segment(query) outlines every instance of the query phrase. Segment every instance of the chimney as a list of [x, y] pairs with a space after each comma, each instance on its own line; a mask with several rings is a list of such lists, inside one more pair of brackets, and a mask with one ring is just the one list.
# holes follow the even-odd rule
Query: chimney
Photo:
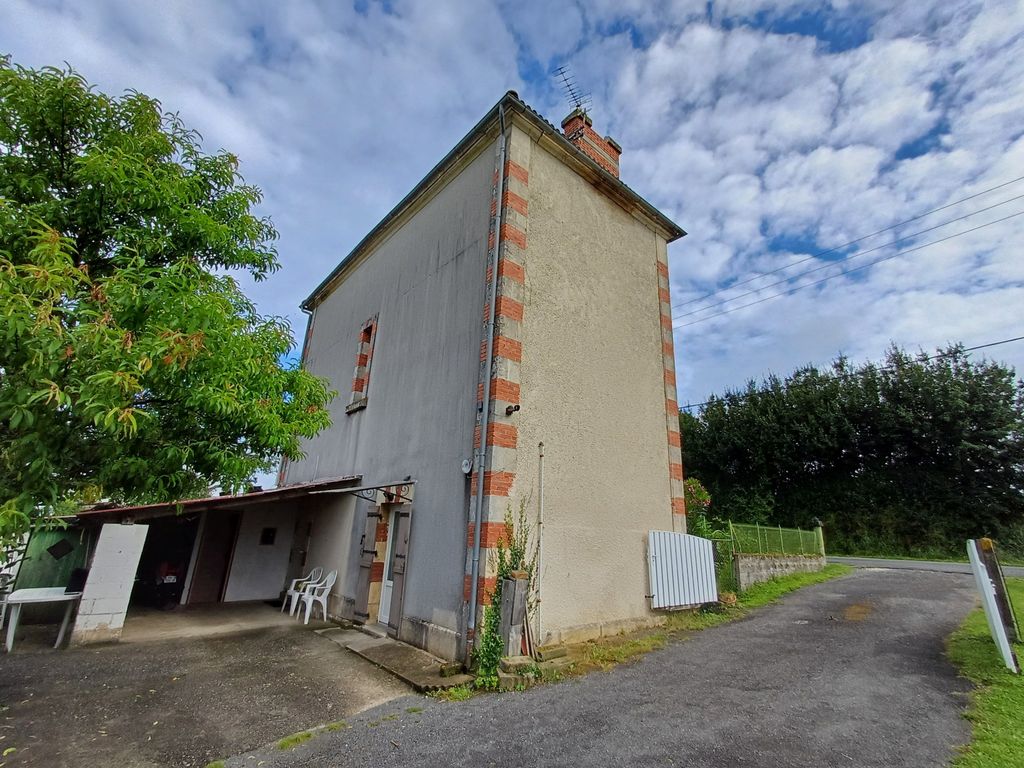
[[621, 146], [608, 136], [602, 137], [592, 129], [592, 120], [584, 110], [577, 108], [562, 121], [561, 126], [566, 138], [603, 168], [617, 178], [619, 177], [619, 160], [621, 153]]

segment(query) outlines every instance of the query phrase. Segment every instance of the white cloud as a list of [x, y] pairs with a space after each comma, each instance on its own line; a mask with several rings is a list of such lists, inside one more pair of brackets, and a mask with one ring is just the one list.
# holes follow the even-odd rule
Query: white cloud
[[[1024, 6], [1011, 0], [925, 0], [915, 3], [784, 0], [598, 0], [553, 5], [538, 1], [466, 3], [412, 0], [351, 6], [310, 0], [283, 3], [34, 2], [10, 0], [0, 7], [0, 48], [30, 67], [69, 61], [97, 86], [114, 93], [133, 86], [160, 99], [203, 133], [209, 150], [225, 147], [241, 156], [246, 177], [266, 190], [265, 208], [281, 231], [282, 272], [251, 290], [262, 311], [299, 319], [297, 303], [508, 88], [514, 88], [555, 123], [568, 111], [549, 69], [567, 62], [593, 97], [595, 128], [623, 143], [622, 177], [691, 232], [670, 249], [674, 300], [691, 300], [1024, 174]], [[1024, 216], [845, 276], [678, 330], [680, 401], [693, 401], [771, 371], [783, 374], [806, 362], [825, 362], [841, 350], [857, 359], [878, 358], [891, 339], [912, 349], [958, 340], [971, 344], [1019, 335], [1024, 327], [1024, 261], [1015, 255], [1024, 232]], [[863, 243], [871, 247], [1024, 192], [1021, 182]], [[679, 315], [752, 289], [754, 294], [681, 323], [773, 295], [789, 286], [765, 287], [771, 276], [678, 309]], [[924, 242], [1024, 209], [1021, 200], [924, 236]], [[1024, 345], [993, 349], [993, 355], [1024, 364]], [[895, 252], [890, 247], [850, 262], [847, 267]], [[827, 271], [801, 278], [804, 285], [832, 273]]]

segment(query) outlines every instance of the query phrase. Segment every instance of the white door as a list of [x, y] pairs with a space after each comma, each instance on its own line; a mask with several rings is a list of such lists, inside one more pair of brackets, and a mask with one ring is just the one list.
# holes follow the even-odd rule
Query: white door
[[388, 517], [388, 524], [387, 543], [384, 562], [385, 566], [378, 613], [378, 623], [387, 625], [389, 620], [393, 585], [393, 558], [394, 542], [397, 531], [397, 508], [392, 508]]

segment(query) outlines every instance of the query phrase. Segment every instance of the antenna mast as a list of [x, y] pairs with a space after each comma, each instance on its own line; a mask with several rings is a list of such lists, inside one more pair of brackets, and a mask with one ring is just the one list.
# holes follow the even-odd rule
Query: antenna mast
[[592, 98], [590, 92], [584, 92], [577, 83], [575, 76], [567, 66], [560, 66], [555, 70], [555, 74], [561, 81], [561, 87], [566, 98], [574, 110], [578, 110], [586, 114], [591, 104]]

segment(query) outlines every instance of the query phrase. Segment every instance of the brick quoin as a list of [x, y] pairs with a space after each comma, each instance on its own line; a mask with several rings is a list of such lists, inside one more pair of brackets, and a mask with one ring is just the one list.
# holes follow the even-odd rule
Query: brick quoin
[[522, 321], [524, 310], [523, 304], [506, 296], [497, 296], [496, 311], [497, 316], [507, 318], [518, 321]]
[[[496, 585], [496, 577], [486, 577], [480, 576], [478, 579], [478, 600], [480, 605], [490, 605], [491, 601], [491, 595]], [[470, 598], [472, 579], [471, 575], [464, 575], [464, 600], [468, 601]], [[482, 561], [486, 553], [481, 551]]]
[[525, 185], [529, 185], [529, 173], [525, 168], [510, 160], [507, 160], [505, 164], [505, 175], [511, 178], [515, 178]]
[[363, 367], [367, 365], [369, 358], [366, 353], [359, 353], [357, 356], [357, 366]]
[[668, 414], [674, 415], [678, 418], [679, 414], [679, 410], [678, 406], [677, 401], [670, 399], [666, 399], [666, 409]]
[[520, 362], [522, 357], [522, 345], [520, 341], [503, 336], [496, 336], [494, 346], [494, 354], [516, 362]]
[[657, 269], [659, 274], [663, 277], [668, 278], [669, 273], [667, 263], [659, 261], [657, 264]]
[[663, 355], [671, 359], [674, 357], [674, 346], [672, 342], [668, 341], [669, 342], [663, 342]]
[[370, 583], [382, 582], [384, 573], [384, 563], [381, 561], [376, 561], [371, 564], [370, 577]]
[[[487, 442], [488, 446], [492, 446], [510, 448], [517, 448], [517, 443], [518, 431], [516, 426], [510, 424], [494, 423], [488, 424], [488, 438]], [[474, 430], [474, 447], [478, 449], [480, 445], [479, 432], [479, 425]]]
[[[507, 544], [509, 538], [504, 523], [492, 522], [485, 522], [481, 529], [481, 547], [488, 549], [496, 547], [499, 540], [503, 541]], [[475, 523], [469, 523], [467, 530], [467, 543], [472, 547], [475, 529]]]
[[[511, 486], [515, 479], [515, 473], [511, 472], [485, 471], [484, 476], [484, 496], [509, 496]], [[471, 476], [471, 481], [474, 495], [475, 495], [478, 481], [476, 471]]]
[[387, 542], [388, 524], [384, 522], [380, 522], [376, 524], [375, 535], [375, 542]]
[[676, 382], [676, 377], [674, 368], [666, 368], [664, 372], [664, 380], [666, 384], [671, 386], [675, 386]]
[[675, 431], [668, 431], [668, 441], [669, 445], [677, 448], [681, 448], [681, 436], [679, 432]]
[[664, 329], [668, 330], [672, 330], [672, 319], [670, 315], [662, 314], [660, 318], [661, 325]]
[[507, 258], [501, 258], [498, 267], [499, 277], [507, 278], [519, 283], [525, 283], [525, 271], [523, 266]]
[[502, 240], [512, 242], [524, 251], [527, 247], [527, 240], [526, 233], [506, 223], [502, 223], [500, 231]]
[[683, 479], [683, 469], [682, 464], [678, 463], [669, 463], [670, 476], [672, 479], [681, 480]]
[[683, 498], [679, 497], [676, 497], [671, 500], [673, 514], [681, 515], [685, 515], [685, 503]]
[[503, 195], [502, 200], [503, 206], [515, 211], [525, 216], [528, 216], [528, 201], [519, 195], [507, 189]]
[[362, 378], [357, 378], [353, 380], [352, 386], [352, 390], [358, 392], [363, 392], [365, 388], [365, 380]]
[[660, 301], [666, 303], [670, 303], [671, 299], [670, 292], [666, 289], [659, 287], [659, 297]]
[[[520, 384], [505, 379], [495, 378], [491, 380], [491, 394], [493, 399], [506, 402], [512, 404], [520, 404]], [[483, 398], [483, 383], [478, 384], [477, 399], [477, 403], [482, 402]]]

